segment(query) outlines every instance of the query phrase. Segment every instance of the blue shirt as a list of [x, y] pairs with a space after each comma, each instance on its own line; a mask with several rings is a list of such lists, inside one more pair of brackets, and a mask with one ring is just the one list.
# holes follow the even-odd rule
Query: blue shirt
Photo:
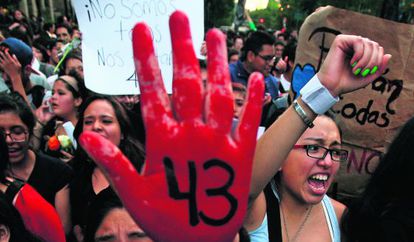
[[[233, 82], [240, 83], [246, 86], [247, 88], [248, 80], [248, 79], [251, 73], [250, 73], [244, 68], [243, 63], [239, 60], [238, 62], [230, 64], [229, 69], [232, 83]], [[271, 75], [269, 75], [264, 79], [265, 81], [265, 92], [270, 93], [273, 99], [279, 96], [279, 80], [275, 77]]]

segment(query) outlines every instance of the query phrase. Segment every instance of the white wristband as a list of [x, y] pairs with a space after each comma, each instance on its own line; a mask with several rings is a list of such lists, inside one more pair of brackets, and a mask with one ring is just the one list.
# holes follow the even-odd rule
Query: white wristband
[[339, 101], [339, 97], [333, 97], [327, 88], [322, 85], [316, 74], [315, 74], [313, 78], [300, 90], [301, 97], [303, 102], [307, 104], [311, 110], [317, 114], [323, 114], [331, 108], [335, 104]]

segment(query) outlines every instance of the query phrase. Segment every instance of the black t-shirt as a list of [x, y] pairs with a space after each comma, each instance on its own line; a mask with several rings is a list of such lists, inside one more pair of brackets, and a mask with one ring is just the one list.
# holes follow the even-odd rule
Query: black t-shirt
[[56, 193], [64, 187], [69, 184], [73, 176], [73, 172], [71, 167], [60, 160], [40, 153], [36, 153], [36, 159], [34, 168], [27, 182], [29, 184], [44, 198], [51, 204], [54, 206], [55, 198]]

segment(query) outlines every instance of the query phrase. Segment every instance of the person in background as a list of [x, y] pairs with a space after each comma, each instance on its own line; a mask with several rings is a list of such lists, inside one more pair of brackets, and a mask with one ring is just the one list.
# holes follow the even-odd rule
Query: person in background
[[[65, 161], [70, 160], [73, 156], [74, 151], [76, 147], [76, 143], [73, 137], [73, 132], [78, 120], [78, 110], [83, 100], [87, 99], [87, 91], [79, 77], [76, 77], [68, 75], [64, 75], [59, 77], [54, 83], [52, 90], [51, 97], [43, 103], [41, 107], [35, 112], [38, 118], [38, 122], [42, 124], [43, 129], [40, 138], [40, 150], [43, 150], [47, 154]], [[63, 150], [63, 141], [60, 141], [57, 148], [53, 147], [53, 139], [62, 138], [62, 136], [70, 140], [66, 140], [72, 148], [68, 147]]]
[[240, 52], [234, 49], [229, 49], [228, 52], [228, 62], [229, 64], [236, 63], [238, 62], [239, 58]]
[[64, 45], [65, 45], [71, 42], [72, 38], [71, 39], [72, 34], [72, 30], [70, 26], [65, 24], [60, 24], [56, 25], [56, 35], [58, 40], [62, 41]]
[[19, 94], [15, 93], [5, 94], [0, 95], [0, 130], [7, 134], [6, 141], [8, 150], [10, 165], [7, 169], [7, 174], [12, 178], [29, 184], [49, 203], [54, 206], [64, 227], [66, 234], [70, 231], [71, 225], [70, 214], [69, 191], [69, 183], [72, 179], [73, 173], [72, 169], [67, 165], [58, 159], [33, 151], [29, 146], [29, 141], [32, 135], [36, 121], [31, 108], [27, 105]]
[[116, 241], [133, 242], [131, 241], [149, 242], [153, 241], [146, 234], [133, 220], [117, 196], [112, 189], [105, 189], [96, 196], [95, 201], [92, 201], [88, 209], [87, 222], [84, 235], [84, 242]]
[[32, 67], [33, 53], [31, 47], [30, 47], [22, 41], [13, 37], [9, 37], [0, 43], [0, 69], [2, 72], [2, 76], [4, 81], [8, 85], [9, 89], [19, 93], [29, 105], [34, 107], [33, 103], [38, 103], [39, 99], [41, 100], [43, 96], [43, 92], [39, 93], [32, 93], [31, 90], [33, 86], [30, 81], [30, 74], [34, 71]]
[[[111, 96], [97, 95], [92, 95], [82, 103], [79, 112], [79, 119], [75, 129], [74, 135], [77, 141], [82, 131], [92, 131], [98, 133], [109, 140], [120, 148], [126, 156], [133, 160], [135, 169], [141, 170], [144, 160], [144, 151], [142, 146], [135, 136], [135, 134], [127, 113], [123, 106]], [[75, 171], [75, 177], [71, 184], [71, 194], [72, 216], [74, 227], [74, 232], [78, 240], [81, 241], [82, 235], [82, 231], [84, 231], [86, 223], [86, 214], [89, 206], [99, 192], [109, 187], [109, 183], [99, 168], [90, 159], [79, 145], [74, 157], [70, 162]]]
[[247, 92], [246, 88], [243, 84], [237, 83], [232, 83], [232, 88], [234, 99], [234, 118], [239, 119], [242, 112], [242, 109], [245, 103], [246, 99], [246, 92]]
[[232, 49], [234, 49], [238, 51], [240, 53], [244, 43], [243, 37], [239, 35], [235, 35], [233, 38], [233, 42]]
[[364, 191], [360, 197], [350, 204], [343, 217], [341, 228], [344, 236], [344, 241], [352, 241], [367, 242], [371, 241], [382, 242], [386, 242], [399, 241], [403, 242], [414, 241], [414, 214], [413, 195], [411, 191], [414, 180], [412, 172], [414, 168], [412, 148], [414, 145], [414, 118], [410, 118], [401, 129], [389, 147], [386, 153], [380, 161], [372, 176], [368, 182]]
[[[265, 32], [261, 31], [257, 31], [252, 33], [247, 38], [242, 49], [242, 52], [239, 61], [235, 63], [229, 65], [230, 76], [232, 82], [242, 83], [243, 85], [247, 86], [249, 76], [254, 72], [259, 72], [264, 75], [265, 79], [265, 83], [271, 82], [274, 83], [278, 83], [278, 81], [270, 72], [274, 62], [275, 58], [274, 44], [274, 40], [272, 36]], [[268, 104], [271, 100], [271, 99], [279, 96], [279, 93], [270, 93], [268, 88], [266, 84], [264, 96], [264, 105]]]

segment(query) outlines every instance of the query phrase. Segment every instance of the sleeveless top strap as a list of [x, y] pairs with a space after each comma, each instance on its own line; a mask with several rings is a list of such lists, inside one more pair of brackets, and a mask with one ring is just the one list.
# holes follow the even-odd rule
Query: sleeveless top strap
[[341, 236], [340, 229], [337, 217], [333, 206], [330, 199], [326, 194], [322, 199], [322, 203], [325, 214], [326, 222], [327, 222], [332, 241], [335, 242], [339, 242], [341, 241], [340, 236]]

